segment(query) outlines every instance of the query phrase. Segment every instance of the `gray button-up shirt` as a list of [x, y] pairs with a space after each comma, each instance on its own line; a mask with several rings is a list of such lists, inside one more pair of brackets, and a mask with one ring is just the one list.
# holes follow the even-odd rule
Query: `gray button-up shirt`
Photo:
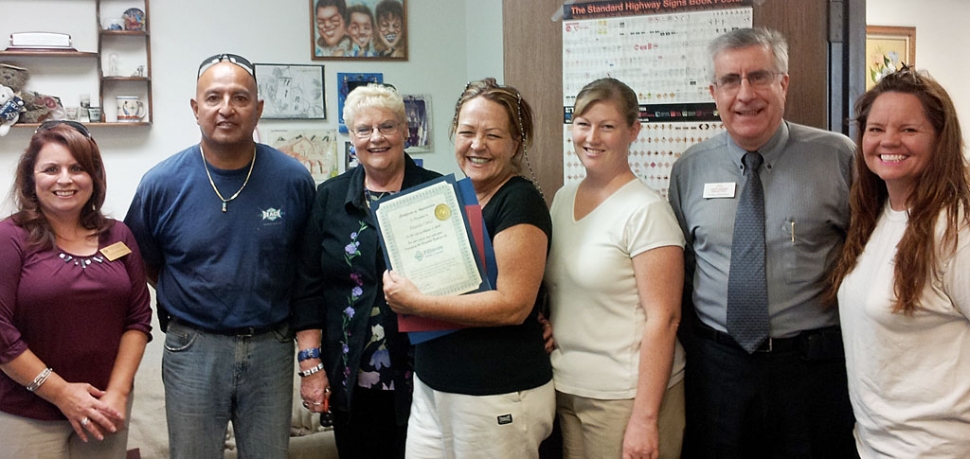
[[[848, 197], [852, 176], [852, 159], [856, 145], [843, 135], [784, 121], [769, 142], [759, 150], [766, 160], [759, 170], [765, 193], [766, 233], [766, 260], [771, 336], [777, 338], [790, 337], [802, 331], [838, 324], [837, 308], [824, 306], [821, 298], [827, 286], [826, 277], [843, 244], [850, 217]], [[745, 151], [734, 143], [726, 132], [687, 150], [673, 167], [668, 197], [686, 238], [687, 282], [698, 317], [707, 325], [722, 332], [726, 330], [727, 291], [734, 223], [738, 197], [744, 182], [742, 158]]]

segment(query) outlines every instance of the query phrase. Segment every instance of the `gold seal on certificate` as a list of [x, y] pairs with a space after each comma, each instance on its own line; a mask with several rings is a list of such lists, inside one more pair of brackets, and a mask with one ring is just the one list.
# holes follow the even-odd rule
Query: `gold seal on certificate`
[[451, 215], [451, 210], [447, 204], [442, 204], [436, 205], [434, 212], [435, 216], [438, 220], [443, 221], [447, 220]]

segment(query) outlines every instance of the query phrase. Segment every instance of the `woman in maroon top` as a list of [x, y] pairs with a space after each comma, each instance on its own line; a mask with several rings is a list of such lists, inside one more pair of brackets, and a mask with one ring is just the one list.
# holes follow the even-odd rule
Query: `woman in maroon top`
[[105, 171], [98, 147], [86, 128], [77, 122], [52, 121], [41, 124], [17, 166], [13, 195], [19, 210], [0, 223], [0, 414], [0, 443], [8, 457], [52, 457], [79, 458], [125, 457], [133, 378], [150, 336], [151, 311], [143, 264], [133, 237], [125, 224], [107, 218], [100, 212], [105, 196]]

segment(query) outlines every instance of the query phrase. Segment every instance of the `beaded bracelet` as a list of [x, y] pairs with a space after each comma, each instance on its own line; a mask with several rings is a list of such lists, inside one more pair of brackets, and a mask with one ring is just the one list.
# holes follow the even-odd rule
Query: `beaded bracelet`
[[297, 357], [299, 362], [302, 362], [309, 359], [313, 359], [320, 358], [321, 350], [319, 347], [309, 348], [299, 352]]
[[322, 362], [314, 367], [308, 369], [304, 371], [299, 371], [297, 372], [300, 377], [306, 377], [314, 374], [322, 370], [324, 366]]
[[48, 367], [38, 374], [34, 379], [29, 385], [25, 386], [28, 391], [33, 392], [35, 391], [43, 385], [49, 377], [52, 372], [52, 369]]

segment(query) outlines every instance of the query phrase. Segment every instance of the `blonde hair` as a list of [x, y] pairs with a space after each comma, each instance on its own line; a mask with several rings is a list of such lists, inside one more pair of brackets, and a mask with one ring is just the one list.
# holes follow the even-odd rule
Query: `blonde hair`
[[365, 86], [359, 86], [349, 93], [344, 103], [343, 117], [346, 126], [351, 129], [358, 114], [365, 110], [374, 108], [385, 109], [393, 112], [398, 121], [402, 123], [406, 122], [406, 116], [403, 98], [393, 86], [375, 83], [370, 83]]

